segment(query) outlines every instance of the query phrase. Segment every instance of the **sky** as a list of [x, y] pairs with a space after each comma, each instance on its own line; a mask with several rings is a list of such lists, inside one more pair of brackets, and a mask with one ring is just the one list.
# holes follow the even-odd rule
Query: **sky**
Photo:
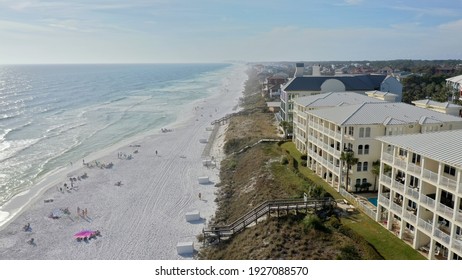
[[59, 0], [0, 0], [0, 64], [73, 63], [180, 63], [246, 61], [251, 62], [280, 61], [377, 60], [406, 59], [462, 59], [462, 0], [264, 0]]

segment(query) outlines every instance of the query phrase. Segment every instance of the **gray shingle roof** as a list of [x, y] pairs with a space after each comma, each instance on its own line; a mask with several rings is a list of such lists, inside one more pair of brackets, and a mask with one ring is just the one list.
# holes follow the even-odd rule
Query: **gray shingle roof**
[[379, 137], [377, 139], [389, 144], [400, 147], [407, 150], [449, 165], [462, 168], [462, 149], [459, 149], [462, 137], [462, 130], [454, 130], [450, 131], [436, 132], [431, 133], [406, 135], [390, 136]]
[[462, 106], [447, 102], [439, 102], [427, 99], [423, 99], [423, 100], [412, 101], [412, 103], [418, 105], [416, 104], [423, 105], [436, 107], [447, 108], [462, 108]]
[[321, 91], [321, 86], [326, 80], [331, 79], [335, 79], [340, 81], [344, 84], [347, 91], [355, 91], [376, 90], [380, 89], [380, 85], [386, 77], [386, 75], [372, 75], [368, 74], [364, 75], [359, 75], [337, 76], [310, 76], [296, 77], [286, 84], [284, 91]]
[[310, 113], [319, 117], [341, 125], [370, 124], [384, 124], [391, 121], [389, 124], [411, 123], [418, 123], [422, 124], [448, 122], [461, 122], [462, 118], [457, 117], [418, 107], [404, 103], [396, 103], [378, 102], [376, 103], [367, 103], [316, 110], [311, 112]]

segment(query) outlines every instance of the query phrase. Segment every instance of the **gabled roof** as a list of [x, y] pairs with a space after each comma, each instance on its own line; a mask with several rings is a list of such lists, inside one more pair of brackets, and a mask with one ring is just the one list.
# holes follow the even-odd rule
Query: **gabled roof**
[[462, 108], [462, 106], [447, 102], [439, 102], [427, 99], [423, 99], [423, 100], [412, 101], [412, 103], [417, 105], [424, 106], [434, 107], [441, 108]]
[[314, 115], [341, 125], [374, 124], [391, 124], [416, 123], [424, 124], [450, 122], [462, 122], [462, 118], [418, 107], [404, 103], [375, 102], [377, 103], [367, 103], [310, 111], [310, 114]]
[[301, 105], [305, 107], [326, 107], [343, 106], [356, 104], [360, 104], [370, 102], [386, 102], [365, 95], [354, 92], [328, 92], [330, 93], [325, 93], [308, 96], [301, 97], [294, 99], [294, 103]]
[[418, 154], [455, 167], [462, 168], [462, 149], [457, 149], [460, 145], [462, 137], [462, 130], [453, 130], [449, 131], [436, 132], [421, 134], [413, 134], [393, 136], [389, 136], [379, 137], [378, 140], [385, 142], [385, 143], [400, 147], [407, 150]]
[[381, 84], [386, 77], [386, 75], [370, 74], [364, 75], [326, 76], [309, 76], [295, 77], [285, 85], [284, 90], [287, 91], [321, 91], [321, 85], [327, 80], [331, 79], [338, 80], [344, 84], [346, 91], [356, 91], [375, 90], [380, 89]]

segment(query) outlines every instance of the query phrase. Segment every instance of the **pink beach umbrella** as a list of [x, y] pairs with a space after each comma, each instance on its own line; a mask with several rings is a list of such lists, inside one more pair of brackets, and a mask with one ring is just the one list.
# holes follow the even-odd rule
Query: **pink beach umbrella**
[[74, 237], [78, 239], [89, 238], [96, 232], [94, 231], [88, 230], [84, 230], [79, 232], [75, 234], [74, 233]]

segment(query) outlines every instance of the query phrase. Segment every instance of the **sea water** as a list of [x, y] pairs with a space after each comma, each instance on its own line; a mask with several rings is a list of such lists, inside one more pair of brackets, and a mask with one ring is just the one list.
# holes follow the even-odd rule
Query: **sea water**
[[166, 127], [177, 120], [184, 105], [209, 96], [220, 90], [224, 90], [234, 66], [227, 64], [140, 64], [136, 65], [28, 65], [0, 66], [0, 207], [16, 195], [26, 191], [52, 171], [81, 160], [90, 153], [109, 147], [134, 136], [154, 129]]

